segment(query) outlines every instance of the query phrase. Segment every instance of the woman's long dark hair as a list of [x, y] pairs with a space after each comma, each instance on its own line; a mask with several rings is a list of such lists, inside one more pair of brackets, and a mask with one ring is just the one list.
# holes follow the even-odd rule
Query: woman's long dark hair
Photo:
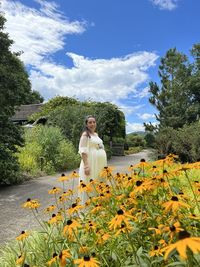
[[86, 116], [85, 120], [84, 131], [82, 132], [86, 132], [87, 136], [87, 137], [91, 138], [90, 132], [91, 133], [87, 126], [88, 121], [90, 118], [94, 118], [96, 122], [96, 118], [92, 115], [87, 115], [89, 116]]

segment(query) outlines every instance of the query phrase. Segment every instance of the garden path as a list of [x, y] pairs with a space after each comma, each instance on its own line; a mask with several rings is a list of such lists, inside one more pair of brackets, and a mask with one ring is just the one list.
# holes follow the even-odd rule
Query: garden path
[[[28, 198], [34, 199], [38, 199], [40, 201], [42, 208], [44, 208], [54, 203], [54, 199], [53, 196], [46, 193], [55, 186], [60, 186], [60, 182], [57, 181], [57, 178], [61, 175], [59, 174], [52, 176], [48, 176], [42, 177], [28, 181], [20, 185], [10, 186], [0, 188], [0, 244], [4, 244], [9, 241], [13, 239], [18, 235], [24, 230], [34, 229], [38, 227], [38, 224], [33, 215], [31, 211], [23, 209], [21, 206]], [[150, 150], [144, 150], [138, 153], [126, 156], [113, 157], [108, 163], [109, 166], [115, 166], [114, 173], [119, 172], [126, 172], [129, 165], [138, 163], [141, 158], [150, 159], [153, 152]], [[73, 185], [69, 185], [69, 187]]]

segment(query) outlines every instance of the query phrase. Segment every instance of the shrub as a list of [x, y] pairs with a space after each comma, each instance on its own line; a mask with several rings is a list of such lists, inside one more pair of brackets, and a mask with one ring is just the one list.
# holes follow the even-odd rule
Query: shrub
[[78, 154], [77, 154], [73, 145], [70, 141], [66, 139], [59, 128], [51, 126], [36, 126], [35, 128], [29, 129], [25, 132], [25, 147], [18, 149], [21, 151], [17, 154], [20, 165], [21, 170], [27, 174], [34, 175], [39, 175], [43, 171], [47, 174], [51, 174], [57, 171], [60, 171], [77, 167], [80, 159]]

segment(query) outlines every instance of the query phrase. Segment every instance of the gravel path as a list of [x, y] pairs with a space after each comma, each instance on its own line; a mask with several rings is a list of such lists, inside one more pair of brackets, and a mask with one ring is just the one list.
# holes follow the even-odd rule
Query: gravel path
[[[62, 185], [56, 179], [61, 175], [59, 174], [52, 176], [48, 176], [42, 177], [28, 181], [20, 185], [4, 187], [0, 188], [0, 243], [2, 244], [7, 242], [13, 239], [20, 234], [22, 230], [34, 229], [38, 227], [38, 223], [33, 216], [31, 211], [25, 210], [20, 206], [29, 198], [33, 199], [37, 199], [40, 201], [42, 208], [44, 208], [53, 203], [53, 197], [47, 193], [52, 187]], [[142, 152], [131, 155], [119, 157], [113, 157], [108, 163], [109, 166], [115, 166], [114, 173], [119, 172], [126, 172], [129, 165], [138, 163], [141, 158], [150, 159], [152, 152], [149, 150], [143, 150]]]

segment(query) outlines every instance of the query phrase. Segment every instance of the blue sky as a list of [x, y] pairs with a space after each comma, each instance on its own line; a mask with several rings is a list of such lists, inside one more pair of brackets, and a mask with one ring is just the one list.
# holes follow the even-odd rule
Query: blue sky
[[156, 111], [148, 102], [148, 91], [149, 81], [159, 81], [157, 72], [161, 56], [164, 56], [167, 50], [174, 47], [189, 56], [189, 51], [194, 43], [199, 43], [200, 31], [200, 18], [199, 14], [200, 0], [96, 0], [56, 0], [52, 1], [36, 0], [2, 0], [1, 8], [7, 19], [6, 30], [14, 41], [13, 51], [24, 51], [21, 57], [29, 73], [33, 89], [38, 90], [47, 100], [57, 95], [75, 97], [80, 100], [109, 101], [119, 106], [125, 114], [127, 123], [127, 132], [143, 130], [143, 122], [156, 122], [154, 115]]

